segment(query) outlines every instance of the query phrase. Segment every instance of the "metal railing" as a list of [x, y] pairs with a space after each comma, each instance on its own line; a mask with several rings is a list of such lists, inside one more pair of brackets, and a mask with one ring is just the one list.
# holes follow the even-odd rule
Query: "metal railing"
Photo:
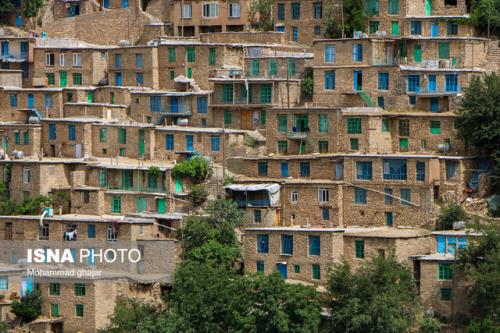
[[166, 187], [162, 186], [157, 187], [153, 187], [138, 185], [109, 185], [105, 186], [100, 186], [108, 190], [115, 190], [132, 191], [139, 192], [158, 193], [165, 193], [166, 191]]

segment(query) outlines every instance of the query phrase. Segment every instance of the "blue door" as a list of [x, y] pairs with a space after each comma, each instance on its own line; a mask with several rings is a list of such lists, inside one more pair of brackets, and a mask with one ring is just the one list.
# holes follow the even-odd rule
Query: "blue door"
[[439, 112], [439, 99], [437, 97], [433, 97], [430, 99], [431, 107], [431, 111], [434, 112]]
[[8, 57], [9, 53], [9, 42], [7, 41], [2, 41], [1, 46], [1, 53], [2, 57]]
[[280, 275], [283, 279], [287, 279], [288, 273], [287, 268], [287, 264], [278, 263], [277, 266], [277, 270]]
[[109, 0], [103, 0], [103, 7], [105, 8], [109, 8]]
[[429, 92], [435, 92], [436, 90], [436, 75], [429, 75], [428, 78], [428, 88]]
[[118, 71], [115, 75], [116, 86], [121, 86], [122, 84], [122, 74], [119, 72]]
[[293, 27], [292, 30], [292, 41], [297, 42], [298, 40], [298, 29], [297, 27]]
[[287, 177], [289, 176], [288, 163], [286, 162], [281, 162], [281, 176], [283, 177]]
[[21, 58], [26, 59], [28, 56], [28, 51], [29, 47], [28, 42], [21, 42], [20, 45], [21, 54]]
[[438, 37], [439, 33], [439, 26], [438, 22], [432, 22], [430, 28], [430, 33], [431, 37]]
[[20, 14], [16, 14], [16, 27], [21, 27], [22, 25], [22, 16]]
[[176, 96], [171, 96], [171, 113], [178, 113], [179, 109], [179, 104], [178, 97]]
[[186, 135], [186, 151], [193, 151], [193, 140], [194, 136], [192, 135]]
[[28, 94], [28, 99], [27, 103], [28, 105], [28, 109], [34, 109], [34, 98], [33, 94]]
[[360, 71], [354, 71], [353, 78], [353, 90], [356, 91], [361, 91], [362, 89], [362, 72]]

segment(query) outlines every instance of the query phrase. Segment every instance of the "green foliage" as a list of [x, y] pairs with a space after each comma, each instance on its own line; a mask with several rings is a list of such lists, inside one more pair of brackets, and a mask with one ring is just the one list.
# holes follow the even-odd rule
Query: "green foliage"
[[10, 0], [0, 0], [0, 13], [10, 12], [14, 10], [14, 6], [12, 1]]
[[51, 196], [38, 195], [34, 198], [30, 198], [21, 204], [17, 204], [10, 199], [7, 187], [4, 182], [0, 182], [0, 215], [35, 215], [40, 214], [42, 206], [47, 206], [53, 203], [53, 200]]
[[314, 81], [313, 78], [313, 72], [311, 68], [307, 68], [307, 69], [303, 78], [301, 82], [301, 92], [303, 97], [306, 98], [312, 98], [313, 94]]
[[0, 322], [0, 333], [7, 333], [9, 329], [9, 325], [8, 324], [4, 322]]
[[497, 324], [496, 326], [491, 319], [485, 319], [484, 320], [474, 321], [471, 322], [468, 327], [466, 331], [468, 333], [500, 333], [500, 329]]
[[160, 176], [161, 172], [160, 168], [157, 166], [150, 166], [148, 169], [149, 174], [155, 176]]
[[24, 16], [28, 18], [37, 16], [39, 10], [43, 4], [43, 0], [27, 0], [26, 3], [24, 11]]
[[250, 5], [250, 12], [252, 19], [252, 27], [264, 31], [273, 31], [274, 25], [272, 16], [272, 12], [273, 0], [253, 0]]
[[476, 223], [476, 225], [472, 228], [481, 234], [473, 238], [468, 244], [467, 248], [459, 253], [457, 264], [460, 270], [474, 282], [468, 293], [471, 310], [472, 318], [475, 322], [474, 327], [481, 327], [478, 325], [487, 325], [488, 321], [492, 321], [495, 326], [500, 325], [500, 225], [494, 221], [489, 221], [483, 224]]
[[229, 270], [234, 268], [234, 264], [239, 257], [240, 253], [240, 247], [236, 244], [223, 245], [215, 240], [208, 240], [207, 242], [187, 253], [187, 254], [185, 259], [196, 262], [200, 264], [209, 264], [214, 267], [227, 269]]
[[436, 230], [449, 230], [453, 229], [453, 223], [459, 221], [466, 221], [468, 217], [465, 211], [461, 205], [457, 203], [452, 202], [443, 207], [439, 216], [436, 222]]
[[204, 158], [200, 156], [196, 156], [188, 160], [184, 160], [176, 164], [172, 170], [172, 176], [176, 178], [178, 177], [183, 178], [189, 178], [193, 183], [198, 184], [203, 182], [207, 177], [210, 171], [210, 166], [208, 161]]
[[329, 332], [347, 332], [358, 333], [382, 332], [391, 333], [406, 332], [413, 324], [420, 305], [413, 275], [403, 264], [397, 262], [392, 253], [387, 260], [379, 256], [361, 267], [353, 274], [349, 265], [345, 262], [334, 265], [328, 280], [328, 287], [330, 299], [329, 305], [331, 314], [329, 325]]
[[[469, 143], [480, 149], [482, 153], [490, 157], [492, 161], [492, 179], [495, 185], [500, 185], [500, 84], [500, 76], [494, 73], [487, 75], [482, 79], [475, 77], [469, 82], [469, 86], [465, 90], [464, 97], [463, 97], [456, 121], [456, 125], [459, 131], [459, 135]], [[496, 186], [498, 192], [500, 186]]]
[[248, 146], [253, 148], [257, 146], [258, 142], [257, 141], [254, 137], [247, 135], [246, 135], [244, 139], [244, 144]]
[[472, 12], [469, 19], [472, 24], [484, 35], [488, 35], [488, 25], [489, 23], [490, 34], [500, 37], [500, 2], [495, 0], [472, 0], [471, 3], [472, 8]]
[[193, 202], [194, 205], [200, 205], [204, 202], [205, 202], [208, 196], [208, 192], [206, 189], [204, 184], [196, 184], [191, 187], [191, 192], [190, 192]]
[[332, 39], [341, 37], [341, 30], [338, 30], [338, 28], [337, 24], [334, 19], [334, 12], [335, 14], [333, 2], [328, 2], [325, 6], [325, 28], [324, 37]]
[[225, 186], [229, 185], [233, 183], [234, 183], [234, 177], [230, 175], [226, 175], [225, 177], [224, 175], [223, 184]]
[[440, 333], [442, 330], [440, 321], [432, 317], [424, 316], [419, 323], [419, 333]]
[[11, 310], [13, 314], [21, 320], [21, 323], [28, 323], [32, 321], [38, 317], [41, 313], [41, 308], [43, 301], [40, 292], [36, 290], [32, 292], [27, 294], [18, 301], [13, 301], [11, 305]]

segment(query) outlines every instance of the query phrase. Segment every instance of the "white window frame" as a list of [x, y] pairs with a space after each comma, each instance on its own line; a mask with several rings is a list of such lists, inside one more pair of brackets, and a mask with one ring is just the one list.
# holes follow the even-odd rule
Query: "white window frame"
[[[55, 65], [55, 54], [51, 52], [47, 52], [46, 54], [45, 52], [45, 66], [48, 67], [54, 67]], [[52, 65], [50, 59], [52, 55], [53, 62]]]
[[24, 184], [28, 184], [30, 183], [31, 173], [31, 169], [29, 168], [23, 168], [23, 182]]
[[318, 202], [321, 203], [325, 203], [329, 202], [330, 192], [330, 190], [328, 189], [321, 188], [319, 189], [318, 190]]
[[72, 56], [72, 63], [73, 67], [82, 67], [82, 54], [80, 53], [73, 53]]
[[297, 203], [299, 198], [299, 193], [297, 191], [293, 191], [292, 190], [291, 195], [290, 201], [293, 203]]
[[[202, 17], [205, 18], [218, 18], [219, 16], [219, 3], [217, 2], [206, 2], [202, 4]], [[205, 15], [205, 8], [207, 8], [207, 14], [209, 15]]]
[[183, 4], [181, 7], [181, 17], [184, 18], [192, 18], [192, 4], [190, 3], [186, 4]]
[[65, 53], [61, 53], [60, 55], [59, 53], [59, 67], [65, 67], [66, 65], [66, 55]]
[[[241, 16], [241, 6], [239, 2], [232, 2], [228, 3], [228, 17], [231, 18], [240, 18]], [[236, 15], [235, 12], [237, 12], [238, 13]], [[236, 10], [237, 7], [237, 11]]]
[[113, 226], [107, 226], [106, 231], [106, 240], [111, 242], [119, 240], [118, 239], [118, 230], [117, 232], [115, 228], [113, 231]]

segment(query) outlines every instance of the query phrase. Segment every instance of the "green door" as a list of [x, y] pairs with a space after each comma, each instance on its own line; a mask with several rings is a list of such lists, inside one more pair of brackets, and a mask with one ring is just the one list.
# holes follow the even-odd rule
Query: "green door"
[[425, 3], [425, 14], [426, 16], [430, 16], [431, 14], [432, 5], [431, 4], [431, 0], [426, 0]]
[[122, 185], [123, 189], [131, 189], [133, 186], [133, 171], [131, 170], [122, 170]]
[[414, 45], [413, 55], [414, 61], [415, 62], [420, 63], [422, 60], [422, 54], [421, 45], [419, 44], [418, 44]]
[[147, 210], [147, 203], [145, 198], [143, 197], [137, 197], [136, 202], [136, 211], [137, 213], [144, 212]]
[[93, 92], [88, 92], [87, 95], [88, 103], [91, 103], [89, 104], [93, 103], [93, 96], [94, 98]]
[[67, 72], [65, 71], [60, 71], [60, 87], [66, 87], [67, 83]]
[[400, 138], [400, 151], [403, 152], [407, 152], [409, 149], [409, 142], [408, 138]]
[[178, 193], [182, 192], [182, 183], [180, 178], [176, 178], [175, 181], [175, 192]]
[[397, 21], [393, 21], [391, 25], [391, 32], [392, 36], [399, 36], [399, 22]]
[[144, 157], [145, 151], [144, 131], [144, 130], [140, 129], [142, 130], [139, 130], [139, 155], [140, 157]]
[[166, 212], [166, 199], [164, 198], [158, 198], [157, 201], [157, 213], [161, 213], [162, 214]]
[[308, 116], [306, 115], [297, 115], [295, 119], [295, 124], [298, 132], [305, 132], [308, 127]]
[[8, 152], [9, 144], [8, 140], [8, 136], [3, 136], [2, 139], [2, 147], [6, 154]]

